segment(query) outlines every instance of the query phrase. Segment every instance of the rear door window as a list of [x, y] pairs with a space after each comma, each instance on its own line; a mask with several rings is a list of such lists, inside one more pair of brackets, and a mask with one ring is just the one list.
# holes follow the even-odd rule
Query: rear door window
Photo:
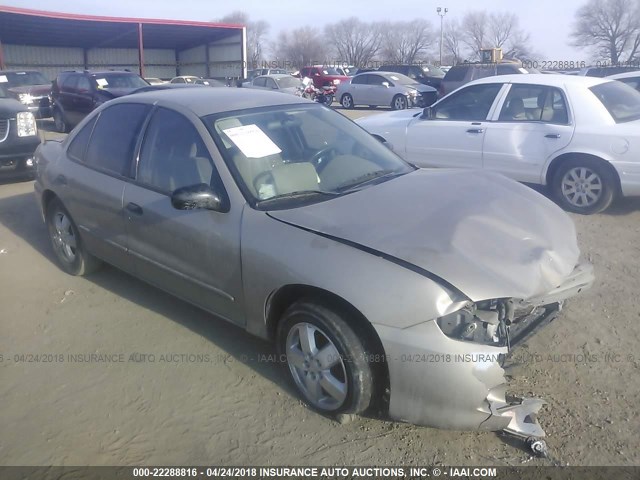
[[85, 160], [86, 164], [106, 172], [120, 176], [128, 175], [136, 144], [141, 128], [149, 109], [147, 105], [141, 104], [126, 103], [111, 106], [102, 111], [97, 122], [86, 153]]
[[444, 80], [449, 81], [464, 81], [468, 67], [462, 66], [453, 66], [446, 74]]

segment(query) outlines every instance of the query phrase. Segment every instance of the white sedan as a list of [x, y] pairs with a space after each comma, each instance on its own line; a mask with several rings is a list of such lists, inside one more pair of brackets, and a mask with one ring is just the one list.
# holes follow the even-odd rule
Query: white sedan
[[359, 119], [358, 123], [408, 161], [421, 167], [456, 167], [492, 170], [522, 182], [549, 185], [561, 205], [567, 210], [584, 214], [597, 213], [607, 208], [616, 196], [640, 196], [640, 93], [625, 84], [608, 79], [559, 75], [530, 74], [490, 77], [472, 82], [453, 92], [422, 112], [398, 111]]

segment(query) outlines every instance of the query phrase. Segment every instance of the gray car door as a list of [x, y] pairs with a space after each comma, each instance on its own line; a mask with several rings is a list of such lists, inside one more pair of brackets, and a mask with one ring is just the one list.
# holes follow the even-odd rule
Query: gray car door
[[65, 168], [56, 174], [52, 181], [58, 187], [57, 192], [76, 223], [83, 241], [90, 252], [119, 267], [129, 271], [129, 264], [122, 201], [125, 184], [129, 180], [131, 164], [139, 132], [149, 110], [148, 105], [138, 104], [116, 104], [105, 109], [96, 117], [82, 127], [73, 137], [67, 149], [67, 156], [71, 161], [64, 163]]
[[207, 210], [178, 210], [171, 205], [171, 193], [178, 188], [203, 183], [221, 184], [211, 156], [201, 135], [207, 132], [200, 124], [201, 132], [185, 115], [169, 109], [157, 108], [150, 119], [140, 151], [135, 182], [127, 185], [124, 194], [124, 206], [129, 248], [137, 275], [146, 281], [235, 323], [243, 323], [240, 263], [240, 224], [241, 212], [239, 208], [223, 213]]

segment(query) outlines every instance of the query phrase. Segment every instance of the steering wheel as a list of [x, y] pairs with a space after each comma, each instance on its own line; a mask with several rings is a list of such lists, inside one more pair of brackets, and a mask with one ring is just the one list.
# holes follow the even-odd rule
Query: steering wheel
[[330, 146], [320, 150], [314, 154], [310, 161], [315, 168], [319, 172], [323, 170], [329, 162], [329, 161], [335, 157], [338, 152], [336, 148], [332, 146]]

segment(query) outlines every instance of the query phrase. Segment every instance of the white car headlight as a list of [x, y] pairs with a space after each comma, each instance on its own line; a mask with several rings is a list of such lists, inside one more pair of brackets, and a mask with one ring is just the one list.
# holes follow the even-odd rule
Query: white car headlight
[[334, 79], [333, 82], [334, 85], [337, 85], [341, 83], [341, 80], [339, 79]]
[[34, 99], [30, 94], [26, 93], [22, 93], [18, 95], [18, 97], [20, 102], [26, 105], [32, 104], [34, 101]]
[[17, 131], [19, 137], [33, 136], [37, 134], [37, 128], [36, 121], [34, 115], [30, 112], [19, 112], [17, 115]]

